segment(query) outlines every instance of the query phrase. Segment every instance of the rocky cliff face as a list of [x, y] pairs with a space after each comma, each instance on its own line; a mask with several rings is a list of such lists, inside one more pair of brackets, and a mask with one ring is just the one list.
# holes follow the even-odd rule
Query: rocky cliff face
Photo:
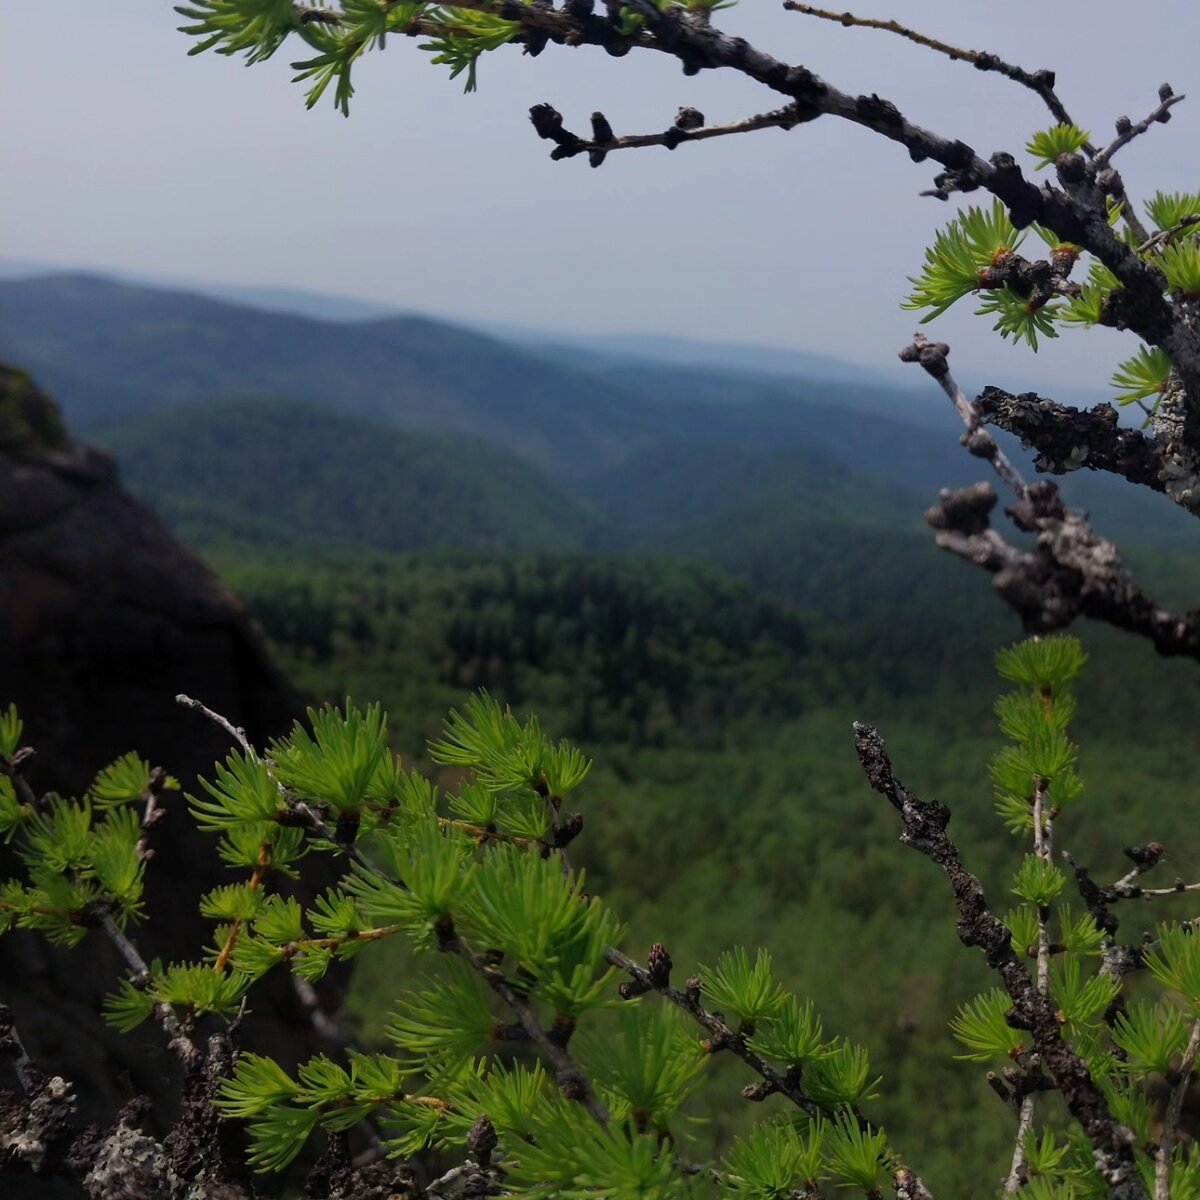
[[[302, 710], [301, 700], [272, 663], [241, 602], [143, 506], [122, 490], [112, 461], [98, 451], [71, 442], [51, 400], [22, 372], [0, 364], [0, 708], [14, 700], [26, 725], [24, 739], [38, 752], [26, 775], [36, 790], [80, 794], [97, 769], [133, 748], [192, 788], [194, 777], [229, 752], [228, 739], [214, 726], [174, 703], [176, 694], [185, 691], [242, 726], [256, 742], [283, 731]], [[172, 1070], [151, 1031], [139, 1044], [107, 1034], [98, 1018], [99, 998], [113, 987], [122, 969], [108, 945], [92, 937], [76, 952], [60, 952], [25, 933], [0, 938], [0, 1001], [14, 1006], [23, 1036], [48, 1069], [72, 1076], [89, 1099], [111, 1111], [135, 1090], [159, 1093]], [[199, 892], [231, 877], [187, 816], [183, 795], [175, 795], [153, 837], [156, 856], [147, 869], [150, 924], [135, 935], [145, 958], [196, 958], [211, 937], [211, 925], [196, 915]], [[286, 985], [259, 1010], [271, 1012], [266, 1041], [303, 1048], [302, 1015]]]
[[36, 783], [72, 793], [85, 786], [96, 769], [132, 747], [177, 774], [208, 768], [228, 747], [221, 734], [175, 704], [178, 692], [192, 694], [259, 737], [283, 729], [299, 708], [297, 696], [271, 662], [242, 605], [193, 554], [181, 546], [153, 514], [121, 489], [113, 462], [99, 451], [70, 442], [51, 400], [21, 372], [0, 365], [0, 692], [0, 702], [16, 701], [38, 752]]

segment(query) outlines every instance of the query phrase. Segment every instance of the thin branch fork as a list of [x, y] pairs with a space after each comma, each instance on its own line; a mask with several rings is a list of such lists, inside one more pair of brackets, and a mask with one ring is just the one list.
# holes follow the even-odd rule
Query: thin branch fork
[[[744, 1032], [733, 1030], [719, 1015], [704, 1008], [700, 1001], [698, 980], [689, 980], [685, 990], [670, 985], [671, 958], [660, 943], [651, 948], [645, 967], [617, 948], [609, 947], [606, 951], [607, 962], [632, 976], [631, 980], [621, 987], [623, 998], [630, 999], [656, 990], [687, 1014], [711, 1035], [706, 1044], [711, 1051], [729, 1050], [763, 1079], [763, 1084], [751, 1085], [742, 1091], [745, 1098], [761, 1102], [774, 1093], [783, 1096], [811, 1117], [821, 1117], [822, 1111], [797, 1085], [790, 1075], [783, 1073], [749, 1046]], [[912, 1200], [934, 1200], [921, 1177], [906, 1167], [900, 1167], [893, 1180], [897, 1195]], [[864, 1120], [856, 1110], [853, 1115], [864, 1125]]]
[[1146, 118], [1135, 124], [1131, 124], [1126, 117], [1118, 120], [1118, 135], [1108, 146], [1092, 155], [1091, 164], [1097, 169], [1102, 169], [1120, 149], [1151, 128], [1152, 124], [1169, 122], [1171, 116], [1170, 109], [1176, 104], [1187, 98], [1182, 94], [1175, 94], [1169, 84], [1163, 84], [1159, 91], [1160, 103]]
[[601, 1126], [608, 1126], [609, 1115], [599, 1100], [588, 1077], [564, 1048], [565, 1040], [557, 1040], [543, 1028], [533, 1009], [526, 1000], [498, 969], [485, 962], [483, 958], [448, 930], [439, 945], [446, 950], [460, 954], [510, 1008], [527, 1035], [538, 1047], [553, 1067], [560, 1090], [567, 1099], [578, 1101]]
[[1134, 1133], [1117, 1121], [1083, 1061], [1063, 1040], [1053, 1000], [1040, 992], [1011, 945], [1011, 931], [990, 911], [980, 882], [964, 867], [957, 848], [946, 832], [951, 813], [943, 804], [919, 799], [896, 777], [882, 738], [873, 726], [856, 722], [854, 732], [859, 761], [871, 787], [885, 797], [899, 813], [904, 827], [900, 840], [928, 857], [941, 869], [951, 887], [959, 916], [957, 932], [964, 945], [979, 947], [1001, 979], [1013, 1003], [1011, 1023], [1029, 1031], [1043, 1068], [1050, 1073], [1072, 1116], [1079, 1121], [1094, 1150], [1098, 1168], [1108, 1184], [1111, 1200], [1146, 1200], [1134, 1159]]
[[1174, 1081], [1164, 1119], [1163, 1130], [1155, 1160], [1155, 1200], [1170, 1200], [1170, 1168], [1184, 1100], [1200, 1046], [1200, 1019], [1193, 1022], [1189, 1039]]
[[[1036, 92], [1059, 124], [1077, 125], [1054, 90], [1055, 73], [1045, 69], [1032, 72], [1006, 62], [992, 53], [959, 48], [906, 27], [895, 21], [858, 17], [849, 12], [838, 13], [790, 0], [785, 0], [784, 9], [836, 22], [847, 27], [861, 27], [885, 30], [943, 54], [951, 59], [970, 62], [980, 71], [994, 71]], [[1094, 172], [1107, 169], [1106, 189], [1113, 199], [1123, 203], [1122, 218], [1138, 239], [1145, 242], [1147, 234], [1125, 192], [1124, 185], [1118, 173], [1106, 165], [1119, 147], [1146, 130], [1153, 121], [1166, 121], [1170, 116], [1161, 107], [1135, 129], [1125, 116], [1116, 121], [1118, 140], [1099, 153], [1089, 139], [1084, 141], [1080, 148], [1088, 155]]]
[[25, 769], [31, 760], [35, 757], [36, 751], [30, 746], [18, 748], [11, 757], [0, 755], [0, 774], [10, 779], [17, 796], [18, 802], [24, 807], [34, 810], [40, 808], [40, 801], [24, 774]]
[[918, 332], [910, 345], [901, 350], [899, 356], [902, 362], [917, 362], [938, 384], [950, 400], [966, 428], [964, 443], [972, 455], [986, 459], [1000, 478], [1012, 491], [1019, 501], [1027, 498], [1027, 485], [1021, 474], [984, 427], [985, 421], [980, 408], [970, 401], [951, 375], [948, 364], [949, 346], [945, 343], [934, 343]]
[[726, 1024], [720, 1016], [705, 1009], [699, 1000], [698, 989], [681, 990], [669, 983], [669, 971], [650, 971], [621, 950], [611, 947], [606, 950], [607, 962], [632, 976], [632, 983], [625, 986], [628, 999], [656, 989], [710, 1034], [709, 1046], [713, 1049], [728, 1050], [748, 1065], [767, 1085], [769, 1092], [755, 1098], [763, 1099], [766, 1094], [781, 1094], [803, 1111], [814, 1118], [822, 1114], [820, 1110], [789, 1078], [766, 1059], [751, 1049], [743, 1035]]
[[[185, 1023], [181, 1021], [173, 1006], [164, 1002], [154, 1004], [154, 1016], [168, 1037], [168, 1047], [188, 1066], [195, 1064], [202, 1054], [190, 1037]], [[99, 926], [124, 960], [131, 973], [133, 986], [146, 985], [152, 978], [150, 968], [134, 944], [119, 927], [111, 913], [104, 913], [100, 919]]]
[[673, 125], [660, 133], [616, 136], [603, 113], [593, 113], [591, 118], [592, 134], [589, 139], [564, 129], [562, 116], [549, 105], [539, 105], [530, 110], [530, 118], [539, 136], [557, 143], [551, 157], [557, 161], [587, 152], [592, 167], [602, 166], [608, 152], [657, 146], [673, 150], [685, 142], [698, 141], [772, 128], [788, 130], [813, 117], [805, 115], [797, 105], [793, 104], [738, 120], [716, 124], [705, 124], [703, 114], [692, 108], [681, 108]]
[[1161, 865], [1165, 851], [1164, 845], [1157, 842], [1151, 842], [1144, 846], [1129, 847], [1124, 853], [1135, 862], [1133, 868], [1123, 876], [1107, 886], [1093, 885], [1096, 899], [1107, 906], [1122, 900], [1147, 900], [1200, 891], [1200, 882], [1188, 884], [1180, 877], [1170, 887], [1146, 888], [1135, 882], [1143, 875]]
[[[948, 364], [949, 347], [919, 335], [899, 353], [902, 360], [920, 364], [948, 396], [966, 427], [963, 443], [971, 454], [986, 459], [1017, 499], [1007, 512], [1022, 531], [1039, 533], [1037, 549], [1029, 553], [1010, 544], [990, 526], [990, 515], [998, 499], [987, 483], [941, 493], [938, 506], [927, 511], [926, 521], [937, 530], [937, 545], [995, 574], [995, 586], [1031, 632], [1046, 632], [1066, 626], [1082, 614], [1149, 638], [1162, 654], [1200, 658], [1200, 609], [1177, 615], [1160, 607], [1141, 589], [1122, 562], [1116, 545], [1096, 532], [1084, 514], [1065, 509], [1055, 485], [1044, 481], [1028, 485], [982, 424], [996, 412], [999, 389], [986, 389], [977, 402], [971, 402], [952, 378]], [[1088, 420], [1107, 440], [1111, 459], [1121, 455], [1129, 473], [1146, 470], [1136, 457], [1153, 445], [1139, 434], [1121, 429], [1102, 411], [1082, 414], [1031, 395], [1011, 398], [1028, 406], [1032, 422], [1035, 400], [1050, 425], [1077, 417]], [[1065, 454], [1069, 435], [1061, 439]]]
[[[370, 866], [356, 846], [346, 844], [339, 838], [337, 830], [326, 822], [307, 802], [289, 793], [282, 783], [275, 781], [288, 812], [280, 823], [298, 827], [342, 847], [349, 858], [365, 866]], [[228, 719], [186, 694], [180, 694], [175, 697], [177, 703], [201, 714], [226, 732], [239, 746], [248, 758], [255, 761], [266, 761], [269, 768], [273, 764], [268, 760], [262, 760], [247, 737], [244, 729], [233, 725]], [[404, 886], [402, 881], [393, 879], [400, 886]]]
[[[520, 27], [515, 39], [531, 53], [540, 52], [547, 42], [573, 46], [593, 45], [619, 55], [637, 48], [658, 51], [679, 61], [689, 76], [705, 69], [728, 69], [743, 75], [790, 99], [804, 122], [826, 114], [856, 123], [906, 147], [913, 161], [935, 160], [945, 169], [934, 182], [940, 192], [981, 186], [1006, 204], [1014, 224], [1023, 229], [1036, 220], [1061, 239], [1086, 249], [1112, 271], [1124, 288], [1119, 322], [1168, 353], [1182, 380], [1194, 423], [1200, 426], [1200, 334], [1178, 316], [1165, 297], [1162, 274], [1139, 256], [1110, 229], [1103, 205], [1088, 207], [1048, 185], [1040, 187], [1026, 179], [1011, 154], [997, 153], [986, 161], [962, 140], [949, 139], [909, 122], [895, 104], [877, 95], [848, 95], [800, 65], [791, 65], [713, 26], [707, 12], [699, 14], [675, 5], [663, 10], [646, 0], [625, 0], [625, 6], [645, 18], [643, 27], [634, 34], [623, 34], [610, 15], [593, 13], [591, 4], [568, 4], [562, 8], [504, 0], [461, 0], [457, 7], [502, 17]], [[577, 153], [587, 144], [576, 136], [569, 152], [561, 141], [553, 152], [558, 158]], [[1054, 77], [1047, 75], [1041, 80], [1048, 88]], [[1001, 69], [998, 59], [987, 68]]]
[[1138, 254], [1141, 255], [1158, 246], [1170, 241], [1175, 235], [1195, 225], [1200, 223], [1200, 213], [1194, 213], [1184, 217], [1174, 225], [1167, 229], [1159, 231], [1144, 241], [1138, 248]]
[[[1054, 71], [1044, 69], [1031, 72], [1003, 60], [989, 52], [961, 48], [920, 33], [893, 20], [860, 17], [848, 12], [837, 12], [819, 8], [793, 0], [785, 0], [783, 7], [787, 10], [837, 23], [845, 27], [860, 27], [888, 31], [947, 56], [952, 60], [969, 62], [980, 71], [995, 72], [1035, 92], [1045, 103], [1054, 117], [1060, 124], [1076, 124], [1054, 90], [1056, 79]], [[1084, 148], [1088, 154], [1095, 154], [1095, 148], [1085, 143]]]

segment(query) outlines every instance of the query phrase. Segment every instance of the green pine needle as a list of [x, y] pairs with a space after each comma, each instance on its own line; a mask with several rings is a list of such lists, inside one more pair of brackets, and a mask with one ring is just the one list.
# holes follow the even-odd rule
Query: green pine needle
[[1143, 345], [1134, 357], [1121, 363], [1111, 378], [1111, 385], [1119, 391], [1116, 398], [1118, 404], [1123, 406], [1153, 398], [1150, 410], [1156, 408], [1167, 383], [1171, 369], [1171, 363], [1165, 352], [1157, 347], [1148, 347]]
[[1046, 130], [1035, 133], [1026, 146], [1027, 152], [1036, 159], [1036, 169], [1042, 169], [1054, 163], [1060, 155], [1078, 153], [1090, 139], [1090, 134], [1071, 124], [1058, 124]]

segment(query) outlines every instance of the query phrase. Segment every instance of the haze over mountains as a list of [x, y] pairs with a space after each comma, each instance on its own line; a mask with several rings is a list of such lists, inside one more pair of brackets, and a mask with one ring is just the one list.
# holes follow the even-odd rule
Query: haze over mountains
[[[688, 345], [672, 342], [654, 360], [642, 346], [521, 344], [417, 315], [330, 322], [75, 272], [0, 282], [0, 356], [28, 368], [55, 396], [76, 433], [113, 449], [131, 486], [201, 546], [230, 539], [285, 551], [335, 547], [400, 552], [436, 549], [685, 552], [758, 577], [746, 562], [797, 560], [837, 529], [889, 531], [929, 542], [919, 518], [939, 489], [984, 478], [984, 467], [962, 451], [948, 410], [938, 431], [906, 418], [918, 400], [936, 414], [938, 396], [853, 378], [853, 367], [835, 363], [843, 380], [797, 374], [806, 356], [770, 358], [767, 370], [740, 369], [720, 348], [696, 349], [694, 364], [681, 362]], [[1069, 499], [1090, 509], [1103, 530], [1174, 549], [1200, 547], [1200, 534], [1163, 500], [1082, 472], [1064, 482]]]

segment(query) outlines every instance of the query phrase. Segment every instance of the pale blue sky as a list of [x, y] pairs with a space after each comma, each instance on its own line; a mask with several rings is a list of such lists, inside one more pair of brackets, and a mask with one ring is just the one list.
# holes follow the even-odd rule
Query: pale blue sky
[[[817, 350], [886, 367], [915, 324], [897, 305], [933, 228], [953, 210], [917, 195], [933, 174], [875, 136], [829, 117], [787, 133], [775, 130], [683, 148], [619, 153], [597, 171], [580, 159], [554, 164], [526, 121], [530, 104], [549, 100], [579, 129], [593, 109], [604, 110], [619, 133], [661, 130], [683, 103], [725, 121], [774, 105], [769, 94], [737, 77], [710, 71], [689, 80], [663, 56], [635, 52], [624, 59], [552, 46], [536, 60], [509, 48], [484, 60], [478, 94], [467, 96], [406, 39], [363, 61], [349, 121], [326, 103], [309, 114], [287, 68], [303, 46], [254, 68], [212, 54], [191, 58], [166, 0], [0, 2], [0, 256], [229, 283], [286, 285], [370, 299], [432, 314], [574, 331], [644, 331]], [[870, 1], [854, 11], [901, 18], [929, 34], [1058, 72], [1058, 91], [1076, 118], [1105, 143], [1116, 115], [1144, 116], [1164, 79], [1191, 95], [1169, 125], [1156, 127], [1117, 157], [1132, 195], [1200, 185], [1200, 5], [1194, 0], [1157, 0], [1135, 7], [1112, 0], [1007, 0], [1003, 5], [946, 0]], [[988, 152], [1020, 148], [1030, 132], [1051, 122], [1033, 93], [880, 32], [845, 28], [784, 12], [774, 0], [746, 0], [718, 21], [849, 91], [873, 91], [895, 100], [912, 119]], [[1066, 336], [1038, 356], [1003, 344], [963, 310], [932, 327], [955, 345], [954, 363], [967, 386], [1037, 378], [1099, 384], [1134, 343], [1110, 333]]]

